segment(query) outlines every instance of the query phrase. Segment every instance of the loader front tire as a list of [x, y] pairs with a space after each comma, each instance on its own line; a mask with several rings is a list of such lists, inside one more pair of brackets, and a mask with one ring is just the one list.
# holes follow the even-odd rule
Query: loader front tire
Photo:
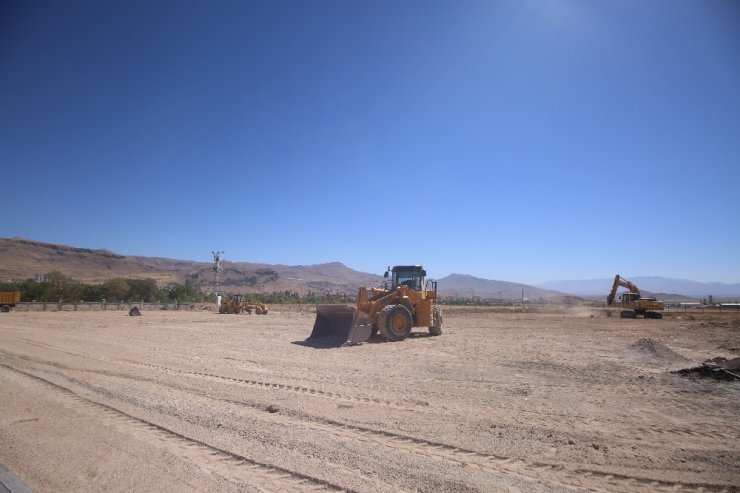
[[383, 336], [390, 341], [400, 341], [406, 338], [409, 334], [413, 325], [413, 319], [410, 311], [404, 305], [388, 305], [382, 309], [378, 315], [378, 329]]

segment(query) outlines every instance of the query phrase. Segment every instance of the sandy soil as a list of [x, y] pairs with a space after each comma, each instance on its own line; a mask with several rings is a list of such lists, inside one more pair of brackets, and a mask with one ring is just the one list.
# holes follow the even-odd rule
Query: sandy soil
[[716, 356], [737, 357], [740, 344], [740, 318], [736, 313], [703, 318], [675, 312], [662, 320], [623, 320], [584, 308], [545, 313], [511, 313], [447, 307], [444, 334], [438, 338], [420, 334], [397, 344], [374, 340], [357, 347], [323, 350], [301, 343], [311, 331], [314, 313], [273, 306], [269, 316], [223, 315], [200, 311], [145, 311], [141, 317], [127, 317], [124, 312], [11, 312], [0, 316], [0, 462], [25, 479], [35, 491], [286, 491], [345, 490], [363, 492], [392, 491], [503, 491], [512, 492], [591, 491], [738, 491], [740, 472], [740, 383], [684, 377], [670, 372]]

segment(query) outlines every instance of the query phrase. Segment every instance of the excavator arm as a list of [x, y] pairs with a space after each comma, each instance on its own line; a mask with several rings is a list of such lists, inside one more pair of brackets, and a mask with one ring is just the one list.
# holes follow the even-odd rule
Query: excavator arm
[[636, 293], [639, 298], [640, 294], [638, 287], [633, 283], [617, 274], [615, 277], [613, 285], [611, 290], [607, 298], [607, 304], [612, 306], [617, 291], [620, 286], [624, 287], [630, 290], [631, 293]]

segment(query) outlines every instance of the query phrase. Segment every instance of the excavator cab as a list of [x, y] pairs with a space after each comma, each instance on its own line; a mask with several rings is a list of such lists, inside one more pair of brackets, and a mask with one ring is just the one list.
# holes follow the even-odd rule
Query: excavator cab
[[640, 294], [638, 293], [637, 293], [626, 292], [622, 293], [622, 298], [621, 302], [622, 306], [632, 306], [633, 302], [640, 298]]

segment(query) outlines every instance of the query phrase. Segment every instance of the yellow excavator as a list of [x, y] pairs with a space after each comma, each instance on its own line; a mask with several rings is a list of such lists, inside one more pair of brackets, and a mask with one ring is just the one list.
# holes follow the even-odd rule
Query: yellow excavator
[[441, 310], [437, 303], [437, 281], [425, 281], [426, 271], [419, 265], [389, 267], [384, 276], [385, 280], [380, 288], [369, 288], [363, 287], [359, 289], [356, 307], [340, 304], [316, 305], [316, 318], [312, 332], [307, 341], [326, 345], [337, 346], [354, 345], [365, 341], [378, 332], [388, 341], [401, 341], [409, 335], [413, 327], [426, 327], [430, 335], [437, 336], [442, 334], [442, 317]]
[[630, 292], [623, 292], [621, 296], [621, 303], [622, 309], [620, 313], [620, 318], [636, 318], [639, 314], [646, 318], [650, 318], [659, 319], [663, 318], [660, 312], [665, 309], [665, 303], [654, 298], [642, 298], [638, 287], [633, 283], [617, 274], [615, 277], [611, 291], [607, 297], [607, 305], [612, 306], [619, 286], [627, 288]]

